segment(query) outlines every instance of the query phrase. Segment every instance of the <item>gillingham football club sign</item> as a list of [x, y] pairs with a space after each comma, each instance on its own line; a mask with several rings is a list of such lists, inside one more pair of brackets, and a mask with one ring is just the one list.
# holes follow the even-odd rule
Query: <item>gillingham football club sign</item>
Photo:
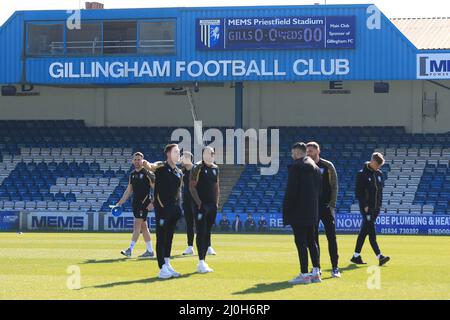
[[417, 79], [450, 79], [450, 54], [417, 54]]

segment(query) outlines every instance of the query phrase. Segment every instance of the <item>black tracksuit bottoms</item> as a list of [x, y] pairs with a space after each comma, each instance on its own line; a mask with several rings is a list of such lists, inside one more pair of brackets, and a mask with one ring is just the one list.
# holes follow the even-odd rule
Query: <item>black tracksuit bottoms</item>
[[158, 263], [160, 270], [165, 263], [164, 258], [170, 258], [171, 254], [172, 245], [173, 237], [178, 219], [177, 220], [176, 215], [170, 215], [166, 219], [161, 219], [158, 213], [159, 209], [155, 206], [156, 216], [156, 252]]
[[310, 254], [312, 262], [313, 267], [320, 268], [319, 251], [317, 246], [315, 232], [316, 234], [316, 226], [312, 225], [311, 226], [299, 225], [292, 225], [293, 233], [294, 231], [295, 243], [297, 248], [300, 264], [301, 269], [301, 273], [308, 273], [308, 249]]
[[189, 246], [193, 246], [194, 238], [194, 209], [191, 202], [184, 202], [183, 205], [184, 216], [186, 224], [187, 240], [188, 247]]
[[[336, 232], [335, 217], [331, 213], [331, 208], [323, 207], [320, 212], [320, 219], [323, 223], [328, 243], [328, 249], [333, 269], [338, 267], [338, 258], [339, 260], [338, 252], [338, 248], [336, 236]], [[319, 232], [319, 228], [317, 225], [316, 230], [316, 242], [318, 247], [319, 253], [319, 257], [320, 255]]]
[[217, 214], [217, 209], [215, 204], [202, 204], [202, 208], [196, 212], [195, 217], [195, 221], [197, 232], [196, 241], [199, 258], [200, 261], [205, 259], [208, 248], [211, 244], [211, 233], [212, 227], [215, 223], [216, 218]]
[[375, 254], [375, 255], [379, 255], [381, 252], [377, 242], [376, 236], [376, 232], [375, 221], [379, 214], [380, 210], [373, 210], [369, 209], [369, 214], [367, 214], [361, 210], [362, 215], [363, 217], [360, 231], [358, 236], [356, 245], [355, 250], [356, 253], [361, 253], [362, 248], [364, 244], [366, 237], [369, 236], [370, 244]]

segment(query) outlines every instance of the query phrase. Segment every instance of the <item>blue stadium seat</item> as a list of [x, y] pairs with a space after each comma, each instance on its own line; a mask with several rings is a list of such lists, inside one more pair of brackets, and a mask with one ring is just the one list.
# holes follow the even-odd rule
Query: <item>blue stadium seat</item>
[[[154, 128], [140, 128], [144, 137], [140, 143], [133, 142], [136, 128], [126, 127], [101, 128], [97, 127], [86, 127], [83, 121], [69, 120], [67, 121], [0, 121], [0, 161], [6, 155], [19, 155], [23, 147], [36, 149], [37, 156], [34, 160], [18, 163], [13, 171], [0, 183], [0, 200], [24, 199], [74, 202], [77, 198], [75, 193], [50, 195], [50, 188], [60, 183], [58, 178], [119, 178], [119, 187], [113, 186], [99, 204], [98, 210], [107, 210], [107, 203], [120, 197], [126, 185], [130, 167], [125, 165], [111, 169], [99, 162], [93, 153], [94, 148], [120, 148], [119, 155], [123, 155], [123, 148], [142, 151], [157, 160], [163, 156], [161, 152], [173, 128], [166, 127]], [[287, 166], [290, 162], [290, 144], [300, 137], [306, 140], [317, 140], [323, 147], [323, 156], [334, 162], [338, 171], [341, 191], [338, 197], [339, 210], [348, 211], [354, 202], [355, 175], [376, 147], [391, 148], [397, 151], [402, 148], [433, 149], [445, 149], [450, 145], [450, 134], [430, 135], [408, 135], [403, 127], [286, 127], [280, 129], [281, 160], [279, 174], [269, 177], [260, 176], [257, 165], [249, 165], [245, 167], [240, 178], [234, 187], [224, 207], [242, 212], [246, 209], [257, 212], [266, 210], [274, 212], [279, 211], [287, 177]], [[429, 160], [421, 177], [412, 203], [423, 205], [427, 202], [436, 206], [435, 213], [447, 212], [450, 195], [450, 168], [443, 158], [438, 162]], [[53, 159], [42, 159], [38, 157], [48, 154], [48, 148], [72, 149], [86, 147], [87, 153], [75, 161], [69, 157], [58, 156]], [[401, 169], [399, 173], [407, 176], [409, 172], [421, 175], [421, 166], [416, 166], [409, 171]], [[388, 163], [383, 169], [384, 178], [393, 179], [388, 173], [392, 171], [392, 164]], [[401, 192], [402, 196], [406, 196], [406, 191], [411, 183], [407, 184]], [[91, 160], [85, 160], [84, 156], [92, 156]], [[336, 144], [342, 145], [340, 149], [335, 148]]]

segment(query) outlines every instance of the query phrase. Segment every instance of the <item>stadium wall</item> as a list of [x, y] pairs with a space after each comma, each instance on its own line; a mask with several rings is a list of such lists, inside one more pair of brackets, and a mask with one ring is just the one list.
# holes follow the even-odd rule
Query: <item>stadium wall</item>
[[[35, 91], [39, 92], [40, 96], [24, 97], [0, 97], [0, 119], [7, 120], [50, 120], [71, 119], [84, 120], [88, 126], [192, 126], [192, 118], [188, 101], [186, 96], [168, 96], [164, 92], [171, 89], [155, 88], [74, 88], [36, 87]], [[198, 115], [206, 126], [234, 126], [234, 90], [228, 87], [211, 87], [202, 89], [200, 94], [195, 97]]]
[[[322, 91], [329, 89], [329, 82], [298, 82], [294, 83], [264, 82], [245, 82], [244, 87], [244, 127], [249, 128], [264, 128], [270, 126], [404, 126], [409, 133], [441, 133], [450, 131], [450, 91], [427, 81], [417, 80], [413, 81], [390, 81], [390, 92], [385, 94], [374, 94], [372, 81], [353, 81], [343, 82], [343, 89], [350, 90], [350, 94], [323, 94]], [[192, 126], [192, 120], [186, 96], [169, 96], [164, 93], [171, 89], [157, 88], [75, 88], [35, 87], [40, 96], [22, 97], [0, 97], [0, 119], [31, 119], [35, 120], [56, 119], [83, 119], [88, 126]], [[221, 87], [200, 87], [200, 91], [195, 96], [199, 116], [206, 126], [234, 126], [234, 90], [228, 83]], [[436, 118], [422, 118], [422, 100], [425, 94], [428, 99], [433, 99], [437, 93], [438, 111]], [[450, 81], [439, 82], [450, 87]]]
[[[425, 81], [390, 81], [390, 92], [386, 94], [374, 94], [372, 81], [359, 81], [357, 82], [343, 82], [343, 88], [352, 92], [348, 94], [323, 94], [322, 91], [329, 89], [329, 82], [275, 83], [247, 83], [245, 89], [245, 105], [244, 122], [247, 127], [288, 126], [404, 126], [409, 133], [441, 133], [450, 131], [450, 90], [435, 85]], [[436, 118], [422, 118], [422, 96], [426, 93], [427, 99], [434, 99], [437, 92], [438, 112]], [[450, 81], [442, 81], [441, 83], [450, 86]]]
[[[424, 118], [422, 122], [422, 132], [429, 133], [450, 132], [450, 89], [446, 89], [430, 82], [422, 81], [423, 88], [423, 92], [426, 92], [427, 96], [427, 99], [434, 99], [436, 92], [437, 98], [437, 114], [436, 118], [430, 117]], [[444, 85], [448, 88], [450, 88], [450, 81], [439, 81], [437, 82]]]

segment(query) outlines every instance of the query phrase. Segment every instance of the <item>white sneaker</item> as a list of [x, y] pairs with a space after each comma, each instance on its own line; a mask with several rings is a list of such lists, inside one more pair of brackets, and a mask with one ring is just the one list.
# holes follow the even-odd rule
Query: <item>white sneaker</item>
[[313, 268], [313, 272], [312, 272], [310, 280], [311, 280], [311, 283], [320, 283], [322, 282], [321, 277], [321, 273], [320, 269]]
[[211, 247], [208, 247], [208, 249], [207, 254], [210, 255], [216, 255], [216, 254], [215, 250]]
[[200, 273], [204, 274], [205, 273], [210, 273], [214, 271], [214, 270], [210, 268], [206, 262], [202, 261], [200, 261], [197, 266], [197, 272]]
[[341, 274], [339, 268], [333, 268], [332, 272], [331, 274], [332, 278], [341, 278]]
[[175, 276], [176, 278], [181, 276], [181, 274], [175, 271], [173, 267], [169, 264], [165, 265], [167, 266], [167, 268], [174, 278]]
[[312, 275], [318, 272], [321, 277], [322, 275], [322, 271], [319, 269], [312, 268], [310, 272], [311, 276]]
[[193, 255], [195, 254], [194, 250], [192, 246], [189, 246], [183, 253], [183, 255]]
[[298, 276], [293, 279], [288, 281], [288, 283], [293, 284], [310, 284], [311, 282], [311, 274], [299, 274]]
[[168, 269], [167, 265], [163, 265], [163, 266], [160, 271], [158, 275], [159, 278], [162, 279], [168, 279], [173, 277], [173, 276], [172, 272]]

